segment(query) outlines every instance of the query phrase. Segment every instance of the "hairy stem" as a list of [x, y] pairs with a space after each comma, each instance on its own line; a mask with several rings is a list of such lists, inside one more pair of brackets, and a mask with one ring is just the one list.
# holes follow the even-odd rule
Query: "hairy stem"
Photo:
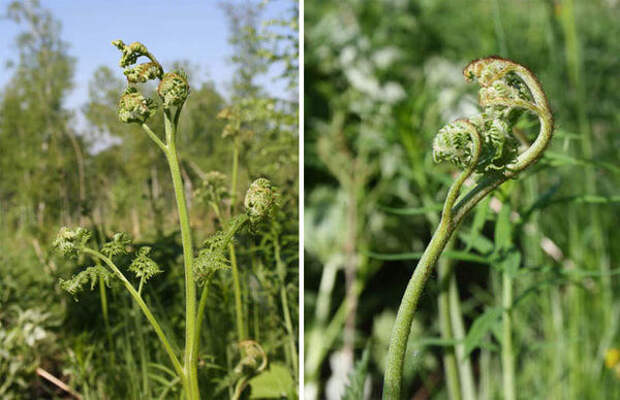
[[387, 356], [383, 396], [383, 400], [399, 400], [401, 392], [403, 367], [407, 344], [415, 311], [420, 297], [434, 265], [442, 252], [455, 227], [443, 218], [417, 265], [404, 293], [397, 315]]
[[189, 392], [192, 399], [199, 399], [200, 395], [198, 389], [197, 366], [197, 350], [195, 345], [196, 337], [196, 286], [193, 274], [193, 250], [189, 219], [183, 183], [180, 171], [175, 142], [176, 130], [176, 126], [171, 120], [167, 110], [164, 115], [166, 138], [167, 145], [165, 153], [167, 158], [172, 178], [178, 210], [182, 241], [185, 271], [186, 322], [185, 352], [184, 369], [186, 377], [190, 385]]

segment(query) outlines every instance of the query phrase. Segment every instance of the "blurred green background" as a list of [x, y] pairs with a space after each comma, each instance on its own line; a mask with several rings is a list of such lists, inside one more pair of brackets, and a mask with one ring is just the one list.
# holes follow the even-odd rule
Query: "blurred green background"
[[[465, 83], [461, 72], [470, 60], [496, 54], [526, 65], [536, 74], [548, 96], [556, 122], [555, 138], [542, 160], [517, 180], [506, 184], [480, 205], [462, 225], [453, 243], [453, 252], [440, 263], [449, 276], [440, 283], [436, 271], [427, 284], [414, 322], [405, 367], [404, 395], [409, 399], [503, 399], [501, 349], [502, 270], [496, 261], [498, 209], [507, 204], [511, 214], [510, 243], [522, 260], [513, 274], [512, 337], [515, 356], [517, 399], [620, 399], [620, 367], [604, 357], [620, 344], [619, 330], [620, 304], [618, 274], [619, 175], [620, 69], [620, 17], [618, 1], [529, 0], [493, 1], [392, 0], [378, 1], [349, 0], [305, 2], [305, 399], [341, 399], [348, 381], [365, 381], [367, 398], [380, 397], [385, 358], [395, 314], [418, 253], [423, 250], [438, 220], [439, 209], [455, 171], [448, 165], [434, 165], [431, 154], [432, 138], [440, 127], [452, 120], [477, 114], [476, 87]], [[447, 393], [443, 358], [458, 352], [460, 397]], [[451, 327], [448, 337], [439, 327], [438, 299], [449, 299]], [[348, 375], [365, 348], [369, 349], [368, 363], [358, 363], [357, 373]], [[537, 124], [523, 126], [526, 134], [536, 134]]]

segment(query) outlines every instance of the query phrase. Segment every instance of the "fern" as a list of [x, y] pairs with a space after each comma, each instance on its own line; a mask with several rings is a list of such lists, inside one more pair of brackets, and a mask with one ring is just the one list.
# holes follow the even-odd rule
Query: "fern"
[[111, 258], [116, 256], [123, 255], [127, 255], [127, 246], [131, 245], [131, 240], [126, 233], [115, 233], [113, 237], [112, 241], [105, 243], [101, 249], [101, 253]]
[[146, 281], [155, 275], [162, 272], [157, 263], [148, 256], [151, 250], [150, 246], [144, 246], [139, 249], [136, 257], [130, 265], [129, 270], [133, 272], [137, 277]]
[[114, 274], [101, 265], [98, 265], [89, 267], [85, 270], [75, 275], [69, 280], [60, 279], [60, 288], [74, 296], [83, 290], [85, 285], [90, 282], [90, 289], [93, 290], [100, 277], [102, 279], [106, 286], [110, 287], [110, 281]]

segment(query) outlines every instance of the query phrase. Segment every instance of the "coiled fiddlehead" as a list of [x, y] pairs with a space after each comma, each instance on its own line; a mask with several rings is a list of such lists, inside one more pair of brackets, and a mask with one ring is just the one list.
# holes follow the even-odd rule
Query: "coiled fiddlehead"
[[[452, 235], [469, 211], [488, 194], [508, 179], [512, 178], [536, 162], [542, 155], [552, 138], [553, 120], [547, 99], [541, 86], [534, 74], [525, 67], [510, 60], [493, 56], [472, 61], [463, 71], [467, 82], [476, 81], [480, 86], [478, 102], [483, 109], [481, 114], [468, 120], [458, 120], [447, 125], [438, 132], [433, 144], [433, 157], [436, 162], [447, 161], [463, 170], [449, 189], [444, 205], [440, 223], [418, 264], [404, 294], [398, 312], [389, 348], [385, 374], [383, 400], [400, 400], [404, 358], [411, 325], [420, 295], [435, 263]], [[512, 134], [512, 128], [519, 115], [524, 112], [530, 112], [538, 117], [540, 127], [538, 135], [532, 144], [519, 154], [518, 142]], [[477, 185], [457, 202], [461, 188], [466, 179], [474, 173], [479, 174]]]

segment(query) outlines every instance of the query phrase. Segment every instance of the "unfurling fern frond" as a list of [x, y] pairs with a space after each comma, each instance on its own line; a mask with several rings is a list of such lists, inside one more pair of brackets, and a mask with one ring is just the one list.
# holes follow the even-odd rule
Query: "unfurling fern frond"
[[[525, 67], [510, 60], [493, 56], [473, 61], [463, 71], [466, 81], [475, 81], [480, 85], [479, 102], [483, 112], [479, 115], [468, 120], [460, 120], [450, 123], [439, 131], [433, 143], [433, 155], [436, 162], [448, 161], [464, 170], [456, 177], [448, 191], [442, 211], [440, 223], [418, 263], [404, 293], [393, 330], [386, 364], [383, 400], [393, 400], [401, 398], [402, 377], [407, 344], [415, 311], [425, 284], [431, 274], [434, 265], [457, 228], [468, 213], [487, 195], [507, 180], [516, 177], [540, 158], [549, 144], [553, 133], [553, 119], [545, 93], [534, 74]], [[520, 152], [517, 139], [513, 135], [514, 124], [522, 113], [530, 113], [539, 118], [539, 134], [531, 144], [522, 138], [526, 148]], [[474, 172], [479, 174], [476, 186], [464, 195], [459, 194], [465, 182]]]
[[162, 272], [157, 263], [148, 256], [151, 250], [150, 246], [144, 246], [139, 249], [136, 257], [130, 265], [129, 270], [133, 272], [137, 277], [146, 281], [158, 273]]
[[112, 272], [111, 272], [101, 265], [97, 265], [89, 268], [75, 275], [69, 280], [60, 279], [60, 287], [72, 295], [75, 295], [83, 290], [83, 287], [90, 282], [90, 289], [92, 290], [101, 277], [106, 286], [110, 287], [110, 281], [113, 276]]
[[59, 232], [53, 244], [54, 249], [65, 256], [76, 256], [79, 252], [88, 242], [91, 236], [90, 232], [83, 228], [79, 227], [73, 230], [67, 227], [62, 227]]
[[258, 223], [270, 216], [277, 205], [277, 194], [269, 180], [265, 178], [259, 178], [252, 182], [245, 196], [244, 205], [248, 216], [252, 224]]
[[116, 256], [123, 255], [127, 255], [127, 246], [131, 245], [131, 240], [127, 234], [122, 232], [120, 233], [115, 233], [111, 241], [104, 244], [101, 249], [101, 253], [111, 258]]

